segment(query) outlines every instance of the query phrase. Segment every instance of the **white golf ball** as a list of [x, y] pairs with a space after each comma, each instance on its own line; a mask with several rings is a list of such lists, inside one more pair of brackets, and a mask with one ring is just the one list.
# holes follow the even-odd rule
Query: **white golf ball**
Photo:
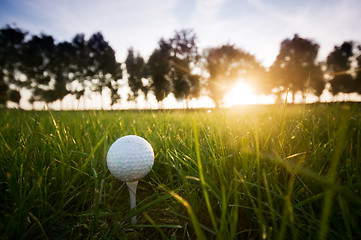
[[107, 156], [107, 165], [109, 170], [114, 177], [126, 182], [131, 181], [135, 181], [140, 179], [146, 176], [150, 171], [153, 165], [154, 161], [154, 153], [151, 145], [143, 138], [138, 136], [132, 135], [128, 135], [120, 138], [115, 141], [111, 146], [108, 151]]

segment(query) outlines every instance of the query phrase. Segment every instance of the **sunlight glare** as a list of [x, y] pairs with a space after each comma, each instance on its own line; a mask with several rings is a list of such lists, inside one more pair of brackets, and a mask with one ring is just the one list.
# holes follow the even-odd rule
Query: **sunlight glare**
[[242, 82], [237, 82], [232, 88], [226, 95], [224, 99], [225, 106], [227, 107], [231, 107], [237, 105], [243, 105], [256, 104], [257, 102], [257, 97], [256, 93], [255, 95], [251, 86], [247, 84]]

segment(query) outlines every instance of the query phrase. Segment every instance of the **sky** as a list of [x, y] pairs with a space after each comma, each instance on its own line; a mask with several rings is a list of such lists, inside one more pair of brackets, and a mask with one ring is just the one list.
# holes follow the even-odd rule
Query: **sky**
[[361, 41], [361, 28], [359, 24], [361, 20], [361, 0], [291, 0], [287, 1], [273, 0], [157, 0], [66, 0], [60, 1], [40, 0], [0, 0], [0, 28], [8, 24], [12, 24], [33, 34], [45, 33], [51, 35], [58, 41], [70, 40], [78, 33], [83, 33], [88, 37], [99, 30], [116, 52], [118, 61], [124, 62], [128, 48], [132, 47], [146, 59], [156, 47], [160, 38], [168, 38], [181, 29], [193, 29], [197, 36], [200, 50], [210, 47], [215, 47], [227, 43], [233, 44], [252, 54], [267, 67], [271, 65], [276, 58], [281, 42], [297, 33], [301, 37], [310, 39], [320, 44], [319, 60], [324, 60], [334, 47], [347, 40]]
[[231, 43], [255, 55], [266, 67], [272, 64], [277, 55], [281, 41], [287, 38], [292, 38], [295, 32], [302, 37], [311, 39], [320, 44], [320, 60], [324, 59], [334, 46], [340, 44], [346, 40], [352, 40], [361, 41], [361, 29], [359, 25], [361, 18], [361, 0], [291, 0], [287, 1], [255, 0], [144, 0], [64, 0], [60, 1], [38, 0], [0, 0], [0, 27], [13, 23], [32, 34], [45, 33], [54, 36], [57, 41], [70, 40], [78, 33], [85, 33], [88, 37], [93, 33], [100, 31], [115, 50], [119, 61], [124, 61], [128, 48], [132, 47], [142, 55], [147, 58], [157, 46], [160, 37], [168, 38], [173, 35], [174, 31], [189, 28], [194, 30], [198, 37], [198, 44], [201, 50], [207, 47], [218, 46], [225, 43]]

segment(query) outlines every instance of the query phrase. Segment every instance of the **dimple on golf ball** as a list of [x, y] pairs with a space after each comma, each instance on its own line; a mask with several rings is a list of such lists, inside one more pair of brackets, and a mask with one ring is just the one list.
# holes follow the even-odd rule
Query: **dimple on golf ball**
[[107, 165], [109, 170], [114, 177], [121, 180], [126, 182], [139, 180], [147, 175], [150, 171], [153, 165], [154, 161], [154, 154], [153, 149], [149, 142], [143, 138], [138, 136], [132, 135], [128, 135], [120, 138], [115, 141], [111, 146], [108, 151], [107, 156]]

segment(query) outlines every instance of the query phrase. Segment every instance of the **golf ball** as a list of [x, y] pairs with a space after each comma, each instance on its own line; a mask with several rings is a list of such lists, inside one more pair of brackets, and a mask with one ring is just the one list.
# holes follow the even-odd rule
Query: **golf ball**
[[141, 137], [133, 135], [128, 135], [120, 138], [115, 141], [111, 146], [108, 151], [107, 156], [107, 165], [109, 170], [114, 177], [126, 182], [131, 181], [135, 181], [140, 179], [147, 175], [150, 171], [153, 165], [154, 161], [154, 153], [152, 147], [148, 141]]

